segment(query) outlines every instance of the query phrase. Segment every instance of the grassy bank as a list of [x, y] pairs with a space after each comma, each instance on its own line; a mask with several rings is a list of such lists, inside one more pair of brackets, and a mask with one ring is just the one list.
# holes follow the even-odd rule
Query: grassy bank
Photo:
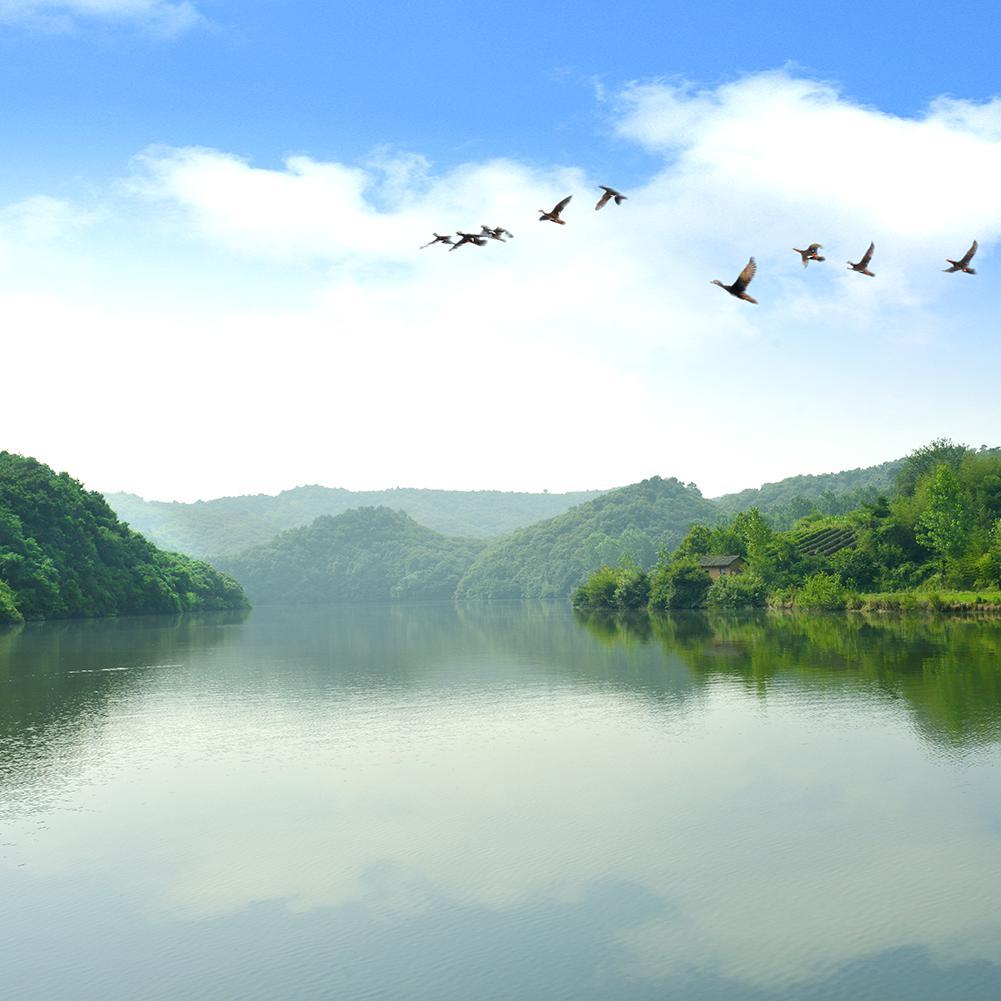
[[858, 604], [852, 603], [847, 607], [869, 612], [892, 611], [964, 612], [975, 611], [1001, 613], [1001, 591], [940, 591], [938, 592], [896, 592], [865, 594], [858, 596]]

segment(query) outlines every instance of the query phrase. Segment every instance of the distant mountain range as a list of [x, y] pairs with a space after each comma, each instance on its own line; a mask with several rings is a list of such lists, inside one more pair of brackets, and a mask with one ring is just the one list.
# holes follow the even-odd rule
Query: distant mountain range
[[[364, 507], [385, 507], [404, 512], [421, 525], [439, 533], [467, 538], [494, 539], [557, 516], [608, 491], [593, 490], [558, 494], [492, 491], [457, 491], [405, 488], [376, 491], [355, 491], [311, 485], [297, 487], [275, 495], [248, 495], [188, 503], [148, 501], [129, 493], [109, 493], [104, 496], [119, 517], [160, 547], [216, 561], [270, 541], [282, 531], [311, 523], [315, 518]], [[875, 466], [829, 474], [797, 476], [710, 500], [722, 517], [755, 506], [780, 522], [790, 522], [817, 504], [826, 513], [839, 513], [831, 507], [853, 507], [866, 495], [889, 491], [902, 459]]]
[[218, 559], [270, 541], [280, 532], [309, 524], [319, 516], [338, 515], [355, 508], [385, 507], [404, 512], [420, 524], [438, 533], [469, 538], [491, 538], [554, 516], [601, 494], [601, 490], [558, 494], [491, 491], [456, 491], [405, 488], [377, 491], [359, 491], [315, 486], [299, 486], [276, 495], [249, 495], [189, 503], [148, 501], [129, 493], [109, 493], [104, 496], [121, 518], [160, 546], [202, 558]]
[[713, 523], [755, 505], [781, 528], [813, 510], [836, 515], [891, 489], [903, 460], [837, 473], [793, 477], [711, 500], [703, 497], [695, 486], [656, 477], [617, 490], [554, 494], [406, 489], [360, 492], [316, 486], [298, 487], [275, 496], [257, 495], [190, 503], [145, 501], [131, 494], [108, 494], [107, 498], [122, 519], [162, 546], [210, 559], [239, 579], [254, 603], [289, 603], [447, 598], [564, 598], [595, 568], [628, 556], [645, 567], [653, 563], [661, 546], [675, 547], [693, 522]]

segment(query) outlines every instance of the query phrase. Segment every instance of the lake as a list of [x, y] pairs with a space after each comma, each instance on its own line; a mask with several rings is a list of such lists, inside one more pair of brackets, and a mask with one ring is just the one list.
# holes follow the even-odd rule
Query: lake
[[1001, 622], [783, 615], [578, 618], [560, 604], [257, 609], [249, 614], [45, 623], [0, 629], [0, 996], [16, 999], [353, 999], [573, 1001], [837, 999], [994, 1001], [1001, 996]]

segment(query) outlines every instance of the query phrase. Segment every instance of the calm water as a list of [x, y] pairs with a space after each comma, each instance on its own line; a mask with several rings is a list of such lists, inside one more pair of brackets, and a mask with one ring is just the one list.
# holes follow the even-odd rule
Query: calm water
[[654, 622], [579, 621], [562, 606], [518, 605], [257, 610], [249, 616], [38, 624], [0, 632], [0, 995], [18, 999], [413, 999], [417, 1001], [707, 999], [991, 1000], [1001, 997], [1001, 624], [829, 618], [718, 619], [695, 615]]

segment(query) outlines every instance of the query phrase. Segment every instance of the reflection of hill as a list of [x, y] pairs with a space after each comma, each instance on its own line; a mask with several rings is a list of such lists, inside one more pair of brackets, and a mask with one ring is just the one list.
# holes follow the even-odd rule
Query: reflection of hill
[[922, 733], [938, 742], [961, 746], [1001, 740], [1001, 623], [912, 617], [882, 618], [859, 616], [758, 613], [742, 616], [708, 613], [687, 613], [668, 616], [580, 616], [587, 630], [605, 642], [634, 643], [654, 636], [666, 652], [681, 658], [698, 678], [724, 674], [743, 678], [758, 690], [767, 692], [770, 685], [796, 686], [816, 692], [869, 686], [883, 697], [904, 699]]
[[438, 691], [489, 684], [551, 684], [555, 681], [605, 686], [651, 694], [670, 692], [680, 694], [696, 690], [691, 675], [677, 659], [666, 664], [660, 648], [648, 643], [635, 650], [625, 650], [620, 643], [596, 646], [562, 603], [531, 602], [446, 604], [380, 604], [297, 608], [259, 607], [241, 630], [239, 657], [230, 658], [242, 673], [275, 672], [277, 663], [294, 663], [298, 681], [312, 676], [316, 685], [329, 689], [372, 687]]
[[149, 680], [153, 669], [184, 661], [193, 654], [224, 642], [234, 632], [229, 627], [245, 618], [248, 612], [219, 612], [170, 617], [164, 616], [34, 623], [13, 627], [0, 627], [0, 788], [61, 767], [60, 762], [68, 760], [67, 745], [73, 743], [84, 729], [101, 725], [108, 715], [109, 707]]

